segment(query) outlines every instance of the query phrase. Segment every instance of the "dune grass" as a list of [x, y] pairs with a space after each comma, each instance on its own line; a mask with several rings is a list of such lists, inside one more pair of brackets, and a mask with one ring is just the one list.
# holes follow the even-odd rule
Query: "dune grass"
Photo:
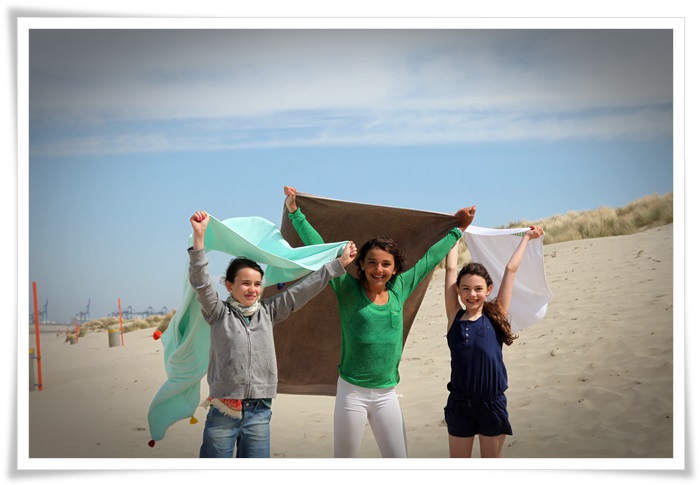
[[[497, 227], [501, 229], [528, 227], [532, 225], [538, 225], [545, 230], [544, 245], [573, 240], [634, 234], [641, 231], [673, 222], [673, 194], [669, 193], [664, 195], [652, 194], [633, 201], [629, 204], [623, 207], [615, 209], [604, 206], [594, 210], [580, 212], [572, 211], [562, 215], [555, 215], [544, 219], [534, 220], [523, 220], [511, 222], [506, 226]], [[472, 260], [464, 239], [460, 239], [460, 244], [458, 265], [461, 265]], [[438, 267], [444, 269], [444, 260]]]
[[[161, 332], [165, 330], [177, 310], [173, 309], [169, 313], [162, 315], [153, 315], [146, 318], [139, 318], [122, 320], [122, 329], [123, 333], [127, 333], [146, 328], [155, 328]], [[119, 329], [119, 317], [105, 317], [98, 319], [92, 320], [80, 325], [80, 333], [79, 337], [84, 335], [88, 332], [96, 332], [107, 331], [111, 329]], [[74, 328], [69, 328], [66, 334], [74, 334]]]
[[530, 221], [524, 220], [509, 223], [505, 228], [522, 227], [537, 225], [545, 230], [544, 244], [549, 244], [573, 240], [634, 234], [647, 229], [673, 223], [673, 194], [669, 193], [664, 195], [652, 194], [633, 201], [626, 206], [614, 209], [604, 206], [594, 210], [580, 212], [571, 211], [563, 215], [557, 215], [543, 219]]
[[[663, 195], [653, 194], [640, 198], [621, 208], [614, 209], [604, 206], [594, 210], [580, 212], [572, 211], [562, 215], [556, 215], [540, 220], [523, 220], [512, 222], [500, 228], [527, 227], [531, 225], [537, 225], [543, 228], [546, 234], [543, 244], [549, 244], [573, 240], [633, 234], [651, 228], [673, 223], [673, 193]], [[172, 311], [165, 315], [154, 315], [144, 319], [123, 320], [122, 325], [124, 333], [146, 328], [157, 327], [161, 332], [165, 331], [176, 310]], [[114, 316], [91, 321], [81, 325], [80, 336], [84, 335], [86, 331], [106, 331], [119, 326], [119, 320]], [[458, 265], [472, 260], [463, 237], [459, 242], [460, 246]], [[438, 266], [444, 269], [444, 260]]]

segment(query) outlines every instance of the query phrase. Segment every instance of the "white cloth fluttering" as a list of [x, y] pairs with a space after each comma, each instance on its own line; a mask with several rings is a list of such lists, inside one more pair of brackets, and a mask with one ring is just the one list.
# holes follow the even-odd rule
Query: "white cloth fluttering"
[[[544, 264], [543, 236], [539, 238], [530, 240], [521, 264], [517, 272], [513, 293], [509, 309], [512, 331], [515, 333], [541, 320], [545, 316], [548, 304], [551, 300], [552, 294], [545, 279]], [[485, 228], [470, 225], [464, 232], [464, 238], [473, 261], [483, 264], [488, 271], [493, 281], [493, 288], [490, 298], [495, 298], [500, 287], [505, 267], [520, 241], [522, 236], [530, 228], [495, 229]]]

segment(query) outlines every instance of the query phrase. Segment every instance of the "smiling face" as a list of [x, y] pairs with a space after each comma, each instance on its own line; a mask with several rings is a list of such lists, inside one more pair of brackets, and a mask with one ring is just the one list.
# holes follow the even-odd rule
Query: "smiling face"
[[364, 278], [370, 288], [385, 288], [387, 283], [396, 272], [394, 256], [390, 253], [379, 248], [373, 248], [367, 251], [365, 258], [360, 263], [360, 267], [364, 274]]
[[474, 274], [466, 274], [459, 279], [456, 290], [460, 300], [463, 303], [468, 314], [473, 314], [481, 311], [484, 303], [490, 294], [492, 289], [492, 285], [488, 285], [484, 277]]
[[401, 273], [404, 269], [404, 257], [403, 253], [396, 242], [392, 239], [386, 236], [378, 236], [364, 243], [358, 252], [355, 262], [358, 268], [358, 279], [365, 284], [366, 289], [384, 290], [387, 282], [391, 280], [394, 275]]
[[262, 274], [254, 268], [243, 267], [237, 271], [233, 283], [227, 280], [225, 283], [226, 288], [234, 299], [243, 305], [250, 306], [256, 302], [260, 296], [262, 291]]

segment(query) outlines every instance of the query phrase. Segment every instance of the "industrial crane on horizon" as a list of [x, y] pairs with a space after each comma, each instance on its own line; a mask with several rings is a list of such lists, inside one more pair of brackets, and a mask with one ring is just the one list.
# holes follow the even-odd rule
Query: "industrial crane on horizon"
[[[44, 309], [39, 311], [39, 319], [40, 323], [44, 323], [48, 322], [48, 309], [47, 311], [48, 303], [48, 299], [47, 299], [43, 308]], [[35, 316], [33, 312], [32, 312], [29, 317], [30, 321], [34, 321]]]
[[78, 319], [79, 323], [83, 323], [89, 321], [90, 319], [90, 300], [89, 298], [86, 308], [75, 315], [79, 318]]
[[[132, 319], [137, 317], [144, 318], [155, 315], [166, 315], [170, 310], [164, 305], [161, 310], [157, 312], [151, 305], [145, 310], [140, 312], [134, 311], [132, 307], [128, 306], [127, 308], [122, 310], [122, 316], [127, 319]], [[108, 315], [116, 317], [119, 316], [119, 311], [115, 310]]]

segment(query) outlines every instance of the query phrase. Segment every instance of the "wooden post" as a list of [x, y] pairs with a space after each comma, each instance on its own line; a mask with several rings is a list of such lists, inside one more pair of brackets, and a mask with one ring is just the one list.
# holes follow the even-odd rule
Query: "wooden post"
[[38, 373], [38, 388], [40, 392], [43, 386], [42, 377], [41, 357], [40, 338], [39, 316], [36, 281], [32, 283], [33, 289], [34, 306], [35, 326], [35, 332], [36, 344], [37, 356], [36, 354]]

